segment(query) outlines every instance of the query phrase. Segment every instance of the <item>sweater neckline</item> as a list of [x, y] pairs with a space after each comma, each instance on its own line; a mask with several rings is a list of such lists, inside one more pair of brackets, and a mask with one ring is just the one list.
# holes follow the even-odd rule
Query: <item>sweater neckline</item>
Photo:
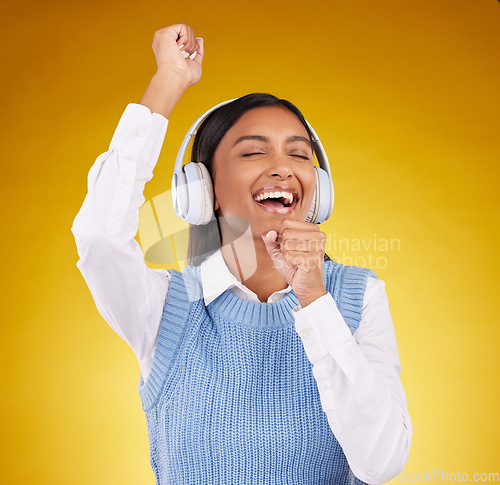
[[207, 306], [208, 312], [215, 312], [227, 321], [242, 326], [253, 329], [269, 330], [273, 329], [286, 328], [294, 325], [294, 318], [292, 310], [299, 305], [298, 299], [293, 290], [288, 292], [284, 297], [277, 301], [268, 303], [262, 302], [255, 302], [242, 299], [229, 289], [227, 289]]

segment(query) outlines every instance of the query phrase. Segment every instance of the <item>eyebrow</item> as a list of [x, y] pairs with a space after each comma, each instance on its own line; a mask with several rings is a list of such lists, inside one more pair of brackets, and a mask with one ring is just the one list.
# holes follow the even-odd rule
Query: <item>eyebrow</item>
[[[246, 135], [237, 139], [233, 146], [233, 147], [237, 145], [239, 143], [245, 140], [257, 140], [265, 142], [269, 142], [269, 138], [259, 135]], [[291, 143], [292, 142], [298, 141], [307, 143], [312, 150], [312, 145], [311, 141], [307, 138], [300, 136], [294, 135], [296, 136], [292, 136], [288, 137], [287, 142]]]

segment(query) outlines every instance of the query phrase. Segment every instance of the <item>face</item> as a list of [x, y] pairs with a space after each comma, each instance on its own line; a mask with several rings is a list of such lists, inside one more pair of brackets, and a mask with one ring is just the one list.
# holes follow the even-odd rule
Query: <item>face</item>
[[234, 224], [234, 230], [241, 233], [241, 224], [236, 223], [242, 220], [249, 223], [254, 237], [260, 238], [263, 233], [272, 229], [278, 229], [281, 221], [286, 218], [305, 221], [313, 198], [316, 180], [313, 162], [313, 152], [306, 129], [292, 111], [280, 106], [257, 108], [247, 111], [228, 131], [222, 139], [214, 154], [213, 167], [213, 177], [215, 197], [215, 207], [224, 226]]

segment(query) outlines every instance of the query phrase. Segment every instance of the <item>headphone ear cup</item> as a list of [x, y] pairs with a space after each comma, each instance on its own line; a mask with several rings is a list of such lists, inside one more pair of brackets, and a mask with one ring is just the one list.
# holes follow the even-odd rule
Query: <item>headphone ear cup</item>
[[213, 190], [211, 178], [206, 167], [202, 163], [190, 162], [183, 167], [187, 190], [187, 197], [188, 201], [186, 210], [184, 220], [194, 225], [200, 225], [208, 223], [211, 220], [213, 211]]
[[334, 195], [333, 190], [333, 183], [331, 178], [327, 172], [324, 169], [317, 167], [317, 171], [318, 175], [320, 181], [318, 185], [319, 188], [318, 193], [318, 215], [316, 219], [316, 223], [319, 224], [327, 220], [330, 216], [332, 212], [333, 206], [333, 199]]
[[184, 171], [182, 171], [178, 174], [174, 174], [172, 184], [172, 192], [174, 209], [177, 215], [183, 219], [188, 207], [188, 195], [187, 190], [186, 177]]
[[206, 166], [202, 163], [194, 163], [198, 171], [201, 197], [199, 222], [197, 224], [201, 225], [209, 223], [213, 217], [214, 199], [214, 191], [211, 177]]
[[330, 201], [333, 196], [331, 192], [331, 185], [330, 178], [325, 170], [319, 167], [315, 166], [316, 181], [315, 190], [312, 202], [306, 221], [309, 222], [318, 224], [324, 222], [331, 215], [330, 208]]
[[[318, 175], [316, 170], [316, 180], [315, 189], [310, 209], [308, 215], [306, 219], [306, 222], [313, 223], [316, 221], [317, 216], [318, 194]], [[318, 167], [314, 167], [315, 169]]]

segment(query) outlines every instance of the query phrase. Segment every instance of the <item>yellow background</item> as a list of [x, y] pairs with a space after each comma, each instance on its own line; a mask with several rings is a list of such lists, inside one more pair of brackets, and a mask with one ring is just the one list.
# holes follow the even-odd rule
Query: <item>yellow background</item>
[[[329, 155], [336, 188], [336, 203], [332, 219], [321, 227], [330, 237], [367, 240], [399, 239], [399, 250], [371, 252], [387, 259], [384, 269], [372, 266], [386, 283], [402, 364], [402, 376], [415, 433], [407, 473], [441, 470], [449, 473], [500, 472], [498, 456], [500, 429], [498, 282], [499, 89], [500, 5], [497, 0], [336, 0], [317, 2], [257, 0], [246, 3], [131, 1], [90, 1], [77, 3], [59, 2], [11, 2], [3, 8], [1, 24], [2, 257], [1, 417], [2, 442], [0, 482], [7, 484], [153, 484], [146, 425], [138, 393], [139, 366], [132, 351], [103, 320], [76, 265], [78, 257], [70, 227], [85, 197], [88, 171], [99, 154], [105, 151], [127, 102], [138, 102], [156, 68], [151, 42], [156, 29], [181, 21], [189, 22], [205, 40], [204, 72], [200, 83], [189, 90], [174, 111], [153, 180], [146, 185], [146, 201], [169, 189], [175, 153], [188, 126], [204, 110], [221, 101], [255, 91], [267, 91], [295, 102], [318, 132]], [[367, 257], [369, 252], [350, 249], [346, 256]]]

